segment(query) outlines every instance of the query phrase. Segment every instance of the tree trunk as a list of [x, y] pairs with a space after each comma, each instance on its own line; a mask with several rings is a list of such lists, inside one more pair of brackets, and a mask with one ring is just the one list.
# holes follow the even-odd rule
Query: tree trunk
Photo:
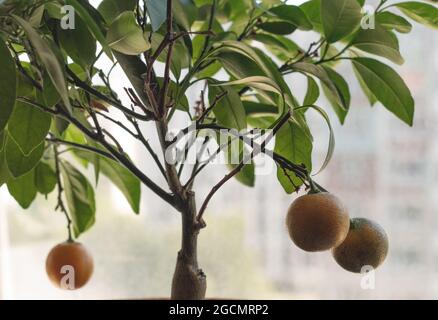
[[197, 258], [197, 240], [200, 229], [196, 223], [196, 207], [195, 196], [193, 192], [188, 192], [186, 203], [181, 213], [182, 215], [182, 244], [181, 249], [178, 253], [177, 261], [174, 275], [172, 285], [171, 299], [176, 300], [200, 300], [205, 299], [206, 289], [206, 277], [202, 270], [199, 268]]

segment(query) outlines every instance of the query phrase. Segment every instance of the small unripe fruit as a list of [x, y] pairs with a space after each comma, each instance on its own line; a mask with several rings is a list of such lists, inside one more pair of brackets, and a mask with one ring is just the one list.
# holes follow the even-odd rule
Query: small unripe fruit
[[311, 252], [322, 251], [328, 250], [341, 244], [347, 235], [350, 221], [348, 211], [337, 197], [329, 193], [316, 193], [302, 196], [296, 199], [289, 208], [286, 221], [287, 226], [291, 239], [297, 246], [303, 250]]
[[93, 272], [93, 261], [92, 257], [86, 248], [81, 244], [76, 242], [69, 241], [56, 245], [49, 253], [46, 260], [46, 271], [50, 280], [51, 280], [54, 285], [62, 289], [69, 290], [75, 290], [84, 286], [89, 280]]
[[332, 250], [333, 256], [338, 264], [343, 268], [351, 272], [360, 273], [363, 267], [371, 267], [375, 269], [382, 264], [386, 257], [388, 252], [388, 238], [383, 228], [375, 222], [362, 218], [356, 218], [351, 221], [350, 230], [344, 242]]

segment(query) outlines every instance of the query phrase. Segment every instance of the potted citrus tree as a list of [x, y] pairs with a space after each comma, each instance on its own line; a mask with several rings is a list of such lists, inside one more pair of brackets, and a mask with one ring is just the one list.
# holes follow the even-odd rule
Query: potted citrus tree
[[[19, 205], [27, 209], [39, 194], [57, 194], [57, 209], [66, 216], [67, 241], [54, 247], [47, 257], [47, 271], [54, 284], [65, 289], [77, 289], [86, 284], [93, 272], [93, 262], [88, 250], [76, 240], [95, 224], [95, 185], [82, 173], [81, 164], [94, 166], [95, 176], [105, 175], [123, 192], [135, 213], [140, 213], [140, 186], [144, 185], [167, 205], [181, 214], [182, 242], [177, 257], [171, 292], [172, 299], [205, 299], [207, 279], [198, 262], [197, 248], [198, 235], [206, 225], [209, 200], [234, 177], [247, 186], [254, 186], [255, 168], [254, 159], [262, 154], [268, 155], [277, 164], [275, 174], [286, 192], [291, 194], [303, 189], [309, 192], [294, 201], [287, 212], [286, 222], [292, 242], [308, 252], [330, 250], [340, 266], [351, 272], [362, 272], [365, 267], [377, 268], [383, 261], [388, 251], [388, 239], [383, 229], [375, 222], [365, 219], [352, 219], [341, 201], [313, 179], [313, 173], [326, 167], [334, 151], [334, 138], [328, 114], [333, 111], [341, 123], [346, 121], [351, 102], [350, 85], [336, 69], [339, 63], [350, 64], [370, 104], [379, 103], [406, 124], [412, 126], [414, 118], [414, 100], [405, 82], [388, 63], [403, 64], [397, 37], [411, 31], [413, 22], [438, 28], [438, 9], [430, 3], [413, 1], [391, 2], [382, 0], [373, 7], [366, 0], [309, 0], [298, 6], [279, 0], [103, 0], [97, 5], [86, 0], [1, 0], [0, 5], [0, 185], [5, 185]], [[226, 153], [230, 172], [213, 186], [205, 199], [197, 199], [195, 181], [201, 171], [209, 169], [209, 161], [199, 161], [212, 140], [216, 141], [217, 149], [213, 156]], [[309, 112], [316, 112], [329, 127], [329, 149], [322, 168], [312, 169], [312, 134], [306, 119]], [[165, 177], [166, 185], [160, 185], [144, 173], [124, 150], [123, 143], [114, 131], [114, 127], [122, 130], [150, 154], [157, 172]], [[130, 81], [125, 88], [112, 88], [110, 74], [118, 63]], [[298, 94], [284, 76], [292, 73], [300, 74], [307, 83], [307, 92]], [[189, 135], [202, 141], [197, 160], [187, 166], [185, 157], [194, 144], [184, 140]], [[179, 128], [178, 136], [169, 135], [169, 128], [176, 114], [184, 115], [193, 125]], [[197, 105], [190, 105], [187, 98], [188, 89], [201, 84]], [[295, 41], [297, 31], [310, 33], [315, 40], [306, 46]], [[152, 123], [156, 128], [156, 135], [146, 136], [142, 129], [144, 123]], [[159, 141], [161, 147], [155, 151], [148, 142], [152, 139]], [[321, 94], [326, 96], [328, 105], [316, 105]], [[111, 61], [99, 69], [101, 59]]]

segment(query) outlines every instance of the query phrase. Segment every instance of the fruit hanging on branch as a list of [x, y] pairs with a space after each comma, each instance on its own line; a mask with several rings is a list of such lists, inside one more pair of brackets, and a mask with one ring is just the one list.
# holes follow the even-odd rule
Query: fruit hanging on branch
[[356, 218], [351, 220], [349, 233], [342, 244], [332, 250], [333, 257], [342, 268], [355, 273], [359, 273], [363, 272], [365, 267], [378, 268], [384, 261], [388, 252], [388, 238], [383, 228], [376, 223], [370, 220], [362, 218]]
[[288, 211], [286, 222], [290, 237], [295, 244], [303, 250], [311, 252], [328, 250], [341, 244], [347, 236], [349, 228], [350, 222], [348, 211], [342, 203], [339, 198], [329, 193], [312, 193], [299, 197], [293, 202]]
[[65, 290], [75, 290], [80, 288], [87, 284], [93, 273], [94, 266], [93, 259], [86, 247], [80, 243], [72, 241], [66, 241], [55, 246], [49, 253], [46, 260], [46, 271], [49, 278], [54, 285]]

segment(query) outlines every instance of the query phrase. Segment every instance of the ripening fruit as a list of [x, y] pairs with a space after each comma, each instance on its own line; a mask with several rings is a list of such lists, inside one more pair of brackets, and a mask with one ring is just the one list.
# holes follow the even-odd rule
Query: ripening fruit
[[337, 263], [346, 270], [357, 273], [360, 273], [364, 266], [369, 266], [376, 268], [382, 264], [386, 257], [388, 252], [388, 239], [384, 229], [374, 222], [367, 219], [360, 218], [356, 218], [351, 220], [350, 230], [346, 238], [342, 244], [331, 251]]
[[86, 248], [82, 244], [72, 241], [69, 241], [56, 245], [49, 253], [46, 260], [46, 271], [53, 284], [58, 287], [65, 290], [75, 290], [84, 286], [89, 280], [93, 272], [93, 261], [92, 257]]
[[290, 237], [295, 244], [303, 250], [311, 252], [328, 250], [341, 244], [347, 235], [349, 228], [350, 221], [348, 212], [339, 199], [335, 196], [329, 193], [316, 193], [302, 196], [296, 199], [291, 205], [288, 211], [286, 222]]

